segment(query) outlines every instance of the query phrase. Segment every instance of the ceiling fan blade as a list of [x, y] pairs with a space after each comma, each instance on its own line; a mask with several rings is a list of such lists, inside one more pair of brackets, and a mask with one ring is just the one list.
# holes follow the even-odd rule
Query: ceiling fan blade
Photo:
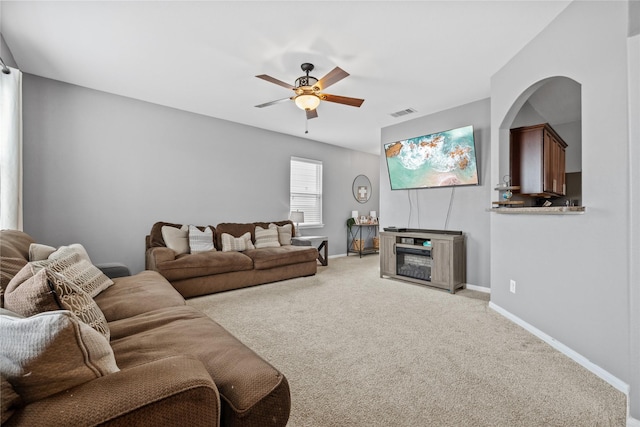
[[350, 74], [338, 67], [336, 67], [326, 75], [320, 79], [316, 85], [320, 87], [320, 90], [323, 90], [333, 84], [343, 79]]
[[261, 75], [256, 75], [256, 77], [276, 84], [292, 90], [296, 89], [295, 88], [295, 87], [289, 84], [265, 74]]
[[289, 97], [277, 100], [276, 100], [258, 105], [257, 105], [254, 107], [261, 108], [269, 106], [283, 102], [287, 101], [292, 99], [294, 97]]
[[317, 110], [315, 109], [311, 110], [306, 110], [306, 118], [309, 119], [317, 118], [318, 116]]
[[321, 100], [331, 102], [343, 104], [356, 107], [360, 107], [364, 101], [364, 99], [353, 98], [328, 94], [321, 94], [320, 96]]

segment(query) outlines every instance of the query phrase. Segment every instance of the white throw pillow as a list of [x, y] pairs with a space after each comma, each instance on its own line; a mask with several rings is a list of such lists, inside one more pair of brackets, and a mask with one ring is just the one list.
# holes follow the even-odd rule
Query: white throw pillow
[[209, 251], [215, 251], [213, 240], [213, 230], [209, 227], [205, 227], [205, 231], [200, 231], [197, 227], [193, 225], [189, 225], [188, 235], [190, 252], [193, 253]]
[[269, 228], [265, 229], [259, 226], [256, 226], [255, 231], [255, 248], [259, 249], [262, 248], [276, 247], [280, 247], [278, 232], [277, 228], [275, 224], [269, 224]]
[[222, 233], [221, 237], [222, 245], [222, 252], [239, 251], [244, 251], [250, 249], [255, 249], [255, 248], [251, 240], [251, 236], [250, 232], [247, 232], [241, 236], [237, 238], [227, 233]]
[[0, 310], [0, 334], [3, 338], [0, 348], [0, 372], [9, 382], [25, 403], [36, 401], [105, 375], [119, 371], [112, 349], [105, 337], [81, 321], [72, 313], [65, 310], [49, 311], [26, 318], [22, 318], [6, 310]]
[[161, 230], [162, 236], [164, 240], [167, 247], [173, 250], [177, 255], [189, 253], [189, 241], [188, 237], [189, 227], [185, 224], [179, 229], [175, 227], [169, 226], [163, 226]]

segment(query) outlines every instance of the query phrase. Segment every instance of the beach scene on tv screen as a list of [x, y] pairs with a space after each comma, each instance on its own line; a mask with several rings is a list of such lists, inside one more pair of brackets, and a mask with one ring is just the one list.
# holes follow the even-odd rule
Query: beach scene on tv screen
[[474, 139], [472, 125], [460, 128], [408, 139], [384, 145], [385, 153], [392, 189], [424, 188], [433, 187], [465, 185], [477, 185], [478, 181]]

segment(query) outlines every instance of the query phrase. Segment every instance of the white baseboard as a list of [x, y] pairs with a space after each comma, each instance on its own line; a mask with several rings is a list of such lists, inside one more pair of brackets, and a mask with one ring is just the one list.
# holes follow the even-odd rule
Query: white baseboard
[[489, 307], [526, 330], [544, 341], [591, 372], [605, 381], [618, 390], [625, 394], [628, 399], [629, 393], [629, 385], [605, 370], [591, 362], [586, 358], [570, 348], [516, 316], [490, 301]]
[[628, 417], [627, 420], [626, 427], [640, 427], [640, 420], [630, 417]]
[[485, 293], [491, 293], [491, 289], [490, 288], [476, 285], [468, 284], [469, 283], [465, 284], [466, 289], [472, 290]]

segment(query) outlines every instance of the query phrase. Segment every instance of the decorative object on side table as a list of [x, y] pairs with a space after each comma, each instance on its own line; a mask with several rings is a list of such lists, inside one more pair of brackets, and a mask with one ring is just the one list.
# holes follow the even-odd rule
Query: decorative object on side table
[[299, 223], [303, 223], [304, 221], [304, 213], [300, 211], [291, 211], [289, 219], [293, 222], [294, 222], [296, 226], [295, 229], [295, 236], [292, 237], [297, 237], [301, 236], [301, 234], [299, 230]]

